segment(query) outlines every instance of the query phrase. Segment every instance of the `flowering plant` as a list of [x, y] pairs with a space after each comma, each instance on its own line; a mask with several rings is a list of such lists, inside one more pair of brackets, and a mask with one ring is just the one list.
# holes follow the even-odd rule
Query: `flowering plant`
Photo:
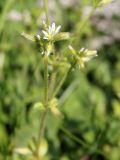
[[[30, 146], [30, 150], [34, 159], [42, 158], [44, 157], [41, 153], [41, 147], [43, 143], [44, 139], [44, 134], [46, 126], [46, 118], [49, 112], [50, 112], [57, 117], [63, 117], [61, 112], [58, 110], [59, 102], [58, 94], [63, 84], [73, 68], [76, 69], [77, 67], [81, 70], [85, 68], [85, 64], [98, 55], [96, 50], [91, 50], [83, 48], [79, 50], [73, 48], [70, 42], [71, 36], [73, 34], [71, 34], [67, 32], [61, 32], [61, 25], [57, 26], [54, 22], [52, 24], [49, 22], [47, 4], [46, 5], [46, 0], [44, 0], [44, 6], [46, 14], [46, 22], [44, 22], [44, 27], [40, 33], [41, 34], [37, 34], [34, 36], [29, 35], [23, 32], [22, 34], [26, 39], [30, 40], [35, 43], [39, 51], [42, 56], [42, 60], [44, 65], [44, 100], [42, 101], [36, 102], [32, 108], [42, 110], [42, 114], [40, 124], [40, 129], [38, 134], [38, 139], [35, 141], [34, 146]], [[56, 48], [56, 41], [64, 41], [67, 40], [70, 44], [66, 46], [67, 54], [68, 55], [64, 54], [58, 53], [58, 50]], [[63, 67], [64, 67], [65, 71], [62, 75], [59, 74], [59, 70]], [[100, 1], [98, 6], [108, 3], [108, 1]], [[58, 77], [60, 77], [60, 81], [59, 82]], [[71, 60], [68, 59], [71, 58]]]

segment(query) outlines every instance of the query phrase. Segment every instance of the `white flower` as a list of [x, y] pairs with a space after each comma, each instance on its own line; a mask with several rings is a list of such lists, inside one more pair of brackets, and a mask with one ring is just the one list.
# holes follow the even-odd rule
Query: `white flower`
[[61, 28], [60, 24], [57, 28], [55, 24], [56, 23], [52, 23], [52, 25], [48, 27], [49, 28], [45, 31], [46, 30], [42, 30], [42, 31], [44, 35], [43, 39], [50, 40], [54, 40], [54, 36], [58, 34]]

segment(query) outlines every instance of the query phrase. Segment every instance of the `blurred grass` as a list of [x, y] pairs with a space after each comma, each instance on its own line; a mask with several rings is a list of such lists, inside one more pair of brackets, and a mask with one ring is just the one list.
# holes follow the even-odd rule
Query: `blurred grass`
[[[97, 160], [101, 159], [120, 160], [120, 129], [119, 125], [120, 121], [120, 44], [119, 46], [120, 39], [113, 36], [109, 28], [105, 31], [96, 24], [96, 19], [100, 22], [104, 19], [104, 26], [108, 21], [104, 14], [96, 14], [85, 24], [84, 28], [80, 28], [86, 18], [86, 13], [90, 8], [90, 2], [88, 6], [88, 1], [77, 1], [77, 5], [68, 3], [67, 5], [62, 5], [61, 1], [56, 1], [49, 4], [51, 14], [50, 19], [62, 25], [62, 30], [73, 32], [79, 31], [74, 43], [77, 48], [83, 47], [92, 48], [92, 49], [97, 47], [91, 43], [99, 37], [99, 41], [95, 41], [99, 47], [97, 48], [99, 57], [89, 64], [83, 73], [79, 71], [75, 71], [70, 75], [68, 76], [67, 81], [64, 85], [59, 95], [60, 99], [60, 108], [65, 118], [48, 117], [47, 130], [45, 135], [48, 144], [50, 147], [46, 159], [59, 160], [74, 160], [79, 159], [84, 160], [88, 159]], [[41, 3], [33, 0], [27, 1], [18, 0], [18, 1], [7, 0], [0, 2], [0, 159], [24, 160], [25, 158], [13, 152], [15, 147], [27, 147], [32, 137], [36, 137], [39, 124], [39, 118], [41, 113], [32, 109], [34, 102], [41, 100], [43, 96], [43, 65], [41, 62], [41, 57], [33, 44], [23, 39], [20, 35], [23, 31], [33, 34], [40, 32], [42, 21], [44, 17], [43, 10]], [[68, 135], [63, 132], [62, 127], [67, 129], [67, 131], [83, 141], [87, 145], [91, 148], [87, 148], [83, 145], [78, 143]], [[109, 19], [111, 24], [114, 23], [118, 24], [120, 17], [113, 14]], [[109, 43], [104, 42], [104, 41], [103, 36], [108, 36], [113, 39]], [[59, 51], [63, 50], [66, 52], [65, 44], [60, 44]], [[115, 33], [116, 29], [115, 27], [112, 33]], [[85, 8], [86, 4], [88, 8]]]

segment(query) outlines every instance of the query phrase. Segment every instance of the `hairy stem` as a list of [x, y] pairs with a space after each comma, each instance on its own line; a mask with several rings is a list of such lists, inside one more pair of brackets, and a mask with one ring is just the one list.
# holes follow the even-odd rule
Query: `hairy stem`
[[[40, 148], [41, 146], [41, 142], [44, 136], [45, 126], [46, 119], [48, 111], [48, 54], [49, 53], [45, 52], [44, 61], [44, 67], [45, 65], [44, 72], [44, 78], [45, 84], [44, 99], [44, 103], [45, 109], [43, 113], [42, 114], [40, 124], [39, 130], [38, 141], [37, 145], [36, 152], [37, 157], [39, 157]], [[44, 8], [46, 16], [46, 22], [48, 26], [49, 24], [48, 9], [47, 4], [47, 0], [43, 0]]]

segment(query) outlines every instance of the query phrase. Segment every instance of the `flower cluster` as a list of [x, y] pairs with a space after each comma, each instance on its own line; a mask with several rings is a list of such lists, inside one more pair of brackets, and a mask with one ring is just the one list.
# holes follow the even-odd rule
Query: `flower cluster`
[[[38, 48], [42, 48], [40, 50], [41, 54], [44, 54], [46, 52], [48, 56], [53, 52], [54, 52], [54, 42], [56, 41], [69, 39], [70, 35], [68, 32], [60, 32], [61, 26], [56, 26], [55, 23], [51, 23], [53, 24], [47, 27], [45, 25], [45, 30], [42, 30], [42, 34], [40, 36], [39, 34], [35, 36], [28, 35], [24, 33], [22, 33], [22, 37], [23, 36], [28, 39], [32, 41], [35, 41], [38, 46]], [[84, 68], [85, 67], [85, 63], [89, 61], [96, 56], [97, 56], [97, 51], [95, 50], [91, 50], [85, 49], [83, 48], [78, 51], [76, 51], [70, 44], [69, 48], [71, 52], [69, 52], [73, 55], [75, 63], [76, 64], [78, 65], [80, 69]]]
[[76, 51], [70, 44], [69, 48], [71, 52], [70, 52], [74, 58], [76, 63], [79, 67], [81, 69], [85, 67], [85, 63], [89, 61], [93, 58], [97, 56], [97, 51], [95, 50], [90, 50], [83, 48], [78, 51]]
[[[40, 36], [39, 34], [35, 36], [28, 35], [24, 33], [22, 33], [22, 37], [23, 36], [28, 39], [32, 41], [35, 41], [38, 46], [38, 48], [41, 48], [41, 54], [44, 54], [46, 52], [48, 56], [54, 51], [54, 42], [56, 41], [69, 39], [70, 35], [68, 32], [60, 32], [61, 27], [60, 25], [56, 27], [55, 23], [51, 23], [53, 24], [47, 27], [45, 25], [45, 30], [42, 30], [42, 34]], [[79, 68], [83, 68], [85, 67], [85, 63], [89, 61], [94, 57], [97, 56], [97, 51], [95, 50], [91, 50], [85, 49], [83, 48], [78, 51], [76, 51], [70, 44], [69, 48], [74, 58], [75, 62], [79, 67]]]
[[67, 32], [60, 32], [61, 27], [60, 25], [58, 26], [57, 27], [55, 23], [53, 23], [47, 27], [46, 23], [45, 25], [44, 23], [44, 28], [46, 29], [42, 30], [41, 34], [38, 34], [34, 36], [27, 34], [23, 32], [21, 35], [27, 39], [31, 41], [36, 42], [36, 45], [38, 49], [42, 54], [46, 53], [48, 56], [52, 53], [54, 52], [54, 42], [64, 40], [66, 40], [70, 38], [70, 34]]

